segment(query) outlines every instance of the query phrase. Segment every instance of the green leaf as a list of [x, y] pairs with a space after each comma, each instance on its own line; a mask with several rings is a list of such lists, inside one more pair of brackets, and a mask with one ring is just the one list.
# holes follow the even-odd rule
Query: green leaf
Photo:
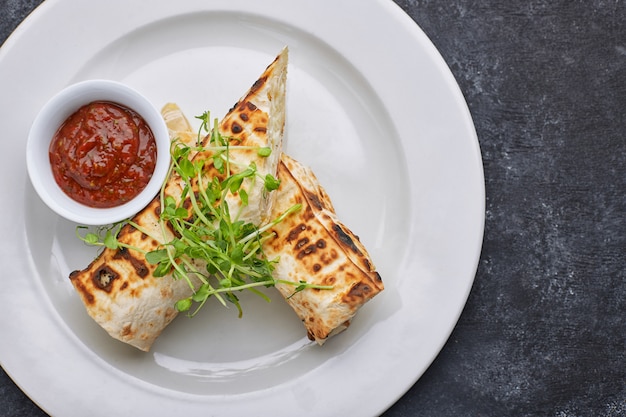
[[113, 235], [110, 230], [107, 230], [104, 240], [104, 245], [108, 248], [113, 250], [118, 249], [119, 245], [116, 236]]
[[173, 239], [171, 243], [175, 250], [175, 257], [182, 255], [185, 251], [188, 245], [179, 239]]
[[84, 236], [83, 240], [87, 243], [93, 245], [99, 243], [99, 237], [97, 234], [93, 233], [88, 233]]
[[211, 275], [215, 275], [218, 271], [217, 267], [213, 264], [212, 263], [208, 263], [206, 267], [207, 272]]
[[186, 146], [178, 146], [180, 147], [175, 147], [172, 152], [172, 159], [176, 161], [178, 160], [187, 159], [190, 151], [190, 148]]
[[195, 168], [193, 164], [190, 160], [185, 158], [181, 160], [180, 159], [178, 172], [184, 180], [188, 180], [190, 178], [195, 176]]
[[229, 188], [230, 192], [234, 194], [235, 193], [240, 189], [244, 178], [243, 176], [238, 176], [236, 177], [232, 177], [233, 179], [230, 183]]
[[248, 199], [248, 194], [245, 189], [241, 189], [239, 192], [240, 199], [243, 206], [248, 206], [249, 198]]
[[175, 307], [179, 312], [183, 312], [187, 311], [191, 308], [192, 304], [192, 302], [191, 298], [187, 298], [179, 300], [175, 303]]
[[230, 270], [231, 266], [231, 262], [228, 260], [220, 260], [222, 261], [218, 262], [218, 267], [221, 272], [227, 272]]
[[271, 155], [272, 151], [270, 147], [262, 147], [258, 149], [257, 154], [262, 157], [267, 157]]
[[166, 249], [157, 249], [159, 250], [154, 250], [150, 252], [146, 253], [145, 257], [146, 257], [147, 262], [153, 265], [155, 265], [161, 262], [170, 260], [169, 259], [168, 252]]
[[240, 244], [233, 249], [233, 250], [231, 254], [231, 258], [233, 262], [237, 264], [241, 264], [243, 263], [244, 253]]
[[244, 228], [245, 224], [243, 221], [240, 220], [235, 222], [231, 223], [231, 228], [230, 226], [231, 233], [234, 238], [239, 238], [241, 234], [242, 229]]
[[189, 214], [188, 210], [182, 207], [180, 207], [176, 209], [173, 214], [174, 218], [182, 219], [186, 219], [189, 215]]
[[162, 261], [162, 262], [158, 264], [156, 269], [153, 272], [153, 276], [158, 278], [159, 277], [163, 277], [167, 276], [170, 272], [172, 268], [171, 262], [167, 261]]
[[224, 173], [224, 162], [220, 155], [217, 155], [213, 157], [213, 164], [216, 170], [222, 174]]
[[196, 292], [192, 297], [193, 301], [198, 302], [200, 302], [206, 299], [209, 295], [209, 287], [207, 284], [203, 284]]
[[280, 180], [279, 180], [271, 174], [267, 174], [265, 177], [265, 189], [268, 191], [272, 191], [278, 189], [280, 185]]
[[227, 252], [228, 246], [228, 242], [227, 242], [223, 240], [216, 240], [214, 243], [215, 247], [223, 252]]

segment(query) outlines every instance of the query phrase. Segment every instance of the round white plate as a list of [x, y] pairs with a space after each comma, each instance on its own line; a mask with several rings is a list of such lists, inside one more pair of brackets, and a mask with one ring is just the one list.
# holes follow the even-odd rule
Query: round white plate
[[[246, 1], [219, 0], [153, 1], [104, 0], [87, 2], [47, 0], [17, 29], [0, 51], [0, 112], [3, 134], [0, 166], [2, 287], [0, 294], [0, 359], [3, 367], [29, 396], [51, 415], [132, 416], [155, 415], [266, 415], [281, 416], [378, 415], [395, 402], [421, 375], [440, 350], [455, 325], [471, 288], [481, 247], [484, 217], [484, 186], [479, 146], [468, 109], [452, 76], [439, 54], [417, 25], [390, 0], [294, 2], [290, 0]], [[340, 217], [359, 236], [369, 250], [385, 282], [386, 290], [361, 309], [350, 328], [321, 347], [308, 342], [302, 325], [276, 292], [270, 304], [252, 296], [243, 299], [244, 317], [238, 320], [236, 311], [212, 304], [193, 320], [180, 315], [161, 336], [148, 354], [111, 339], [89, 318], [67, 278], [71, 270], [84, 268], [96, 253], [74, 238], [75, 225], [57, 217], [36, 197], [25, 171], [25, 145], [30, 124], [44, 102], [67, 84], [90, 78], [107, 78], [131, 84], [159, 106], [169, 101], [178, 103], [190, 118], [207, 110], [220, 117], [238, 99], [285, 45], [290, 47], [286, 152], [313, 168], [332, 199]]]

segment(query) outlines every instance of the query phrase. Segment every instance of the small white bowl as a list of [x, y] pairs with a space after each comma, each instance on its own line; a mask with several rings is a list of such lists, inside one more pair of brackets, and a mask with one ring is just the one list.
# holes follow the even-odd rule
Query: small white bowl
[[[74, 84], [60, 91], [45, 104], [36, 117], [30, 129], [26, 150], [27, 170], [32, 183], [39, 196], [54, 212], [67, 219], [80, 224], [89, 225], [105, 225], [120, 221], [132, 216], [144, 208], [158, 193], [168, 171], [170, 160], [170, 141], [166, 125], [158, 109], [144, 96], [127, 86], [118, 82], [106, 80], [90, 80]], [[152, 130], [157, 146], [157, 159], [155, 169], [147, 186], [133, 199], [121, 205], [110, 208], [93, 208], [75, 201], [60, 188], [53, 177], [49, 156], [49, 147], [54, 134], [65, 120], [81, 107], [93, 101], [110, 101], [132, 109], [142, 117]]]

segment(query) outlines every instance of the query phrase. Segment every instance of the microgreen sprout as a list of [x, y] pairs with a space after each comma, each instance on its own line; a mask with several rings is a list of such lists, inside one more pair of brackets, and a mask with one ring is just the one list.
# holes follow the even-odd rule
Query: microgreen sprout
[[[228, 195], [239, 196], [240, 209], [248, 205], [249, 190], [246, 186], [262, 180], [265, 192], [277, 190], [281, 182], [274, 175], [260, 175], [255, 162], [244, 167], [231, 158], [231, 153], [239, 149], [252, 149], [253, 147], [240, 145], [236, 139], [222, 135], [219, 131], [217, 119], [213, 120], [212, 129], [209, 111], [197, 117], [202, 122], [198, 132], [198, 142], [194, 150], [176, 141], [173, 146], [171, 170], [179, 176], [183, 185], [182, 196], [179, 202], [165, 194], [165, 183], [161, 191], [161, 227], [164, 232], [167, 227], [177, 236], [156, 250], [146, 254], [146, 260], [157, 266], [154, 276], [164, 276], [170, 274], [176, 279], [185, 279], [194, 290], [193, 296], [176, 302], [176, 308], [180, 311], [191, 311], [195, 302], [196, 308], [188, 314], [194, 316], [210, 297], [214, 297], [222, 304], [231, 303], [236, 306], [241, 318], [242, 310], [237, 293], [244, 290], [250, 291], [270, 301], [260, 288], [273, 286], [280, 283], [294, 286], [294, 293], [309, 288], [328, 289], [333, 287], [309, 284], [303, 281], [293, 282], [275, 279], [272, 274], [278, 259], [268, 260], [263, 251], [263, 243], [274, 236], [269, 230], [302, 207], [298, 203], [265, 224], [257, 225], [239, 219], [239, 213], [231, 213], [227, 199]], [[257, 155], [262, 158], [269, 157], [272, 151], [270, 147], [256, 147]], [[191, 152], [206, 152], [209, 157], [190, 159]], [[207, 173], [208, 163], [221, 175], [210, 177]]]
[[[281, 182], [271, 174], [263, 175], [259, 173], [254, 162], [244, 166], [232, 159], [230, 153], [239, 149], [256, 149], [258, 157], [269, 157], [273, 151], [268, 147], [241, 146], [236, 139], [225, 136], [219, 132], [217, 118], [211, 126], [210, 111], [195, 117], [201, 121], [195, 146], [188, 146], [175, 139], [171, 147], [171, 161], [168, 178], [175, 174], [182, 187], [181, 196], [178, 200], [166, 193], [167, 181], [163, 183], [159, 196], [161, 208], [159, 218], [161, 236], [175, 235], [172, 239], [161, 244], [157, 249], [147, 252], [118, 241], [117, 236], [123, 225], [128, 224], [146, 235], [151, 234], [131, 219], [81, 235], [78, 231], [87, 227], [81, 226], [77, 227], [77, 236], [87, 244], [106, 247], [113, 250], [124, 248], [135, 250], [144, 254], [146, 261], [155, 266], [153, 277], [164, 277], [169, 275], [177, 280], [186, 280], [193, 292], [192, 296], [175, 302], [176, 309], [193, 317], [212, 296], [223, 305], [234, 304], [241, 318], [243, 312], [237, 293], [247, 290], [269, 301], [268, 297], [260, 289], [264, 287], [271, 287], [279, 283], [294, 286], [294, 294], [308, 288], [329, 289], [333, 287], [310, 284], [305, 281], [294, 282], [275, 279], [272, 274], [278, 259], [268, 259], [263, 252], [263, 243], [273, 238], [272, 228], [293, 213], [301, 209], [301, 204], [295, 204], [275, 218], [264, 224], [258, 225], [238, 219], [241, 209], [249, 204], [249, 188], [257, 181], [263, 181], [264, 192], [270, 192], [279, 188]], [[239, 197], [239, 213], [231, 213], [227, 199], [229, 195]], [[207, 158], [192, 158], [197, 153], [204, 153]], [[209, 175], [211, 165], [220, 175]], [[164, 239], [152, 236], [157, 242]]]
[[[88, 245], [105, 247], [114, 250], [123, 248], [127, 249], [131, 249], [145, 254], [146, 252], [139, 248], [118, 241], [117, 236], [125, 222], [123, 221], [111, 225], [103, 226], [99, 226], [94, 229], [90, 229], [89, 227], [80, 225], [76, 227], [75, 233], [77, 237]], [[81, 235], [81, 231], [86, 231], [85, 235]]]

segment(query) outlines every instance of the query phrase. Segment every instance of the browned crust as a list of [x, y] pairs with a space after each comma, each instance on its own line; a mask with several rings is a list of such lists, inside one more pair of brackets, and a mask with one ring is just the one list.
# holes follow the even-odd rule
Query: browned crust
[[313, 172], [288, 156], [283, 154], [279, 165], [278, 174], [281, 184], [276, 197], [275, 216], [295, 204], [302, 204], [302, 209], [289, 217], [272, 229], [277, 236], [264, 246], [266, 253], [270, 258], [277, 257], [279, 261], [276, 270], [276, 278], [296, 282], [305, 281], [311, 284], [335, 286], [332, 290], [307, 289], [294, 294], [294, 286], [280, 284], [276, 286], [302, 321], [310, 338], [322, 343], [335, 331], [347, 327], [359, 308], [384, 289], [384, 284], [367, 251], [356, 235], [337, 218], [329, 197], [317, 180]]

